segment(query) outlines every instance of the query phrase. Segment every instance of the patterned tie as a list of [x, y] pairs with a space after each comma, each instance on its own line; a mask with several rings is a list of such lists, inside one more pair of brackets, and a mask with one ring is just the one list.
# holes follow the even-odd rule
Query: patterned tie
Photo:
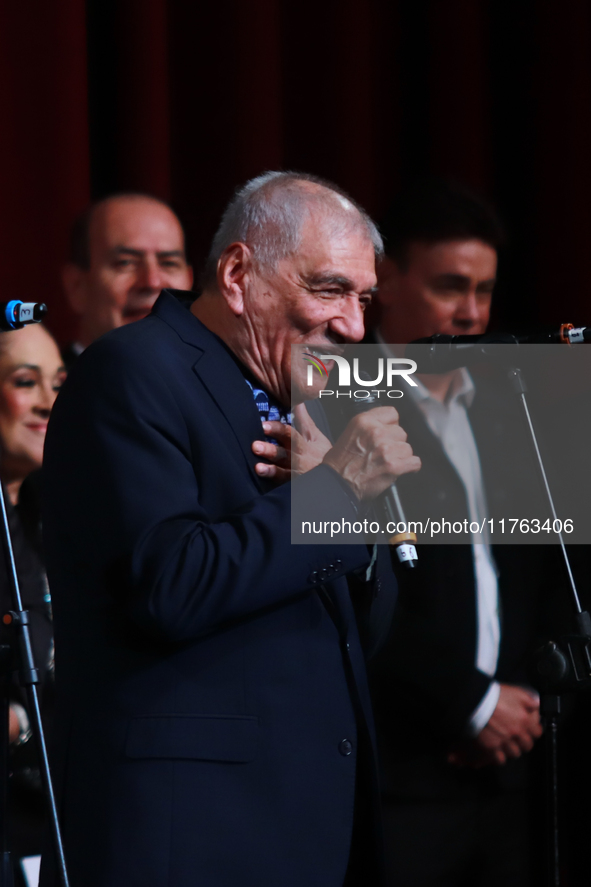
[[[248, 379], [244, 379], [253, 393], [253, 397], [261, 418], [261, 422], [270, 421], [279, 421], [285, 424], [292, 425], [292, 413], [288, 411], [274, 400], [265, 390], [254, 386]], [[266, 439], [275, 444], [279, 443], [275, 439], [269, 437]]]

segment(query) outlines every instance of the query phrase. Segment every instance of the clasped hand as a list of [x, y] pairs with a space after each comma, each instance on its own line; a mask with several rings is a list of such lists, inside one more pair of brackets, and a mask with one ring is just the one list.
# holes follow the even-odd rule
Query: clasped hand
[[539, 699], [534, 693], [517, 686], [501, 684], [499, 698], [492, 716], [484, 728], [472, 742], [448, 754], [448, 762], [457, 766], [480, 767], [490, 764], [504, 765], [508, 758], [518, 758], [522, 754], [530, 751], [534, 743], [542, 734], [539, 710]]

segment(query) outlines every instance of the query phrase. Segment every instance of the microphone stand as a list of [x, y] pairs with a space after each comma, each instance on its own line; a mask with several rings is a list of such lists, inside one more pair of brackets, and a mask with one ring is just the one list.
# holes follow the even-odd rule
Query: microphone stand
[[[39, 761], [41, 778], [49, 815], [49, 823], [59, 872], [61, 887], [69, 887], [69, 883], [58, 816], [41, 716], [38, 687], [40, 683], [39, 673], [35, 666], [29, 628], [29, 612], [23, 608], [8, 519], [4, 490], [0, 483], [1, 534], [6, 560], [12, 607], [11, 611], [2, 618], [5, 624], [14, 626], [20, 683], [25, 688], [32, 731], [35, 741]], [[3, 645], [0, 649], [0, 677], [2, 689], [0, 740], [0, 835], [2, 856], [0, 870], [0, 887], [13, 887], [14, 881], [9, 848], [8, 828], [9, 720], [9, 696], [8, 692], [10, 661], [10, 648]]]
[[[563, 647], [550, 640], [537, 654], [535, 666], [542, 688], [541, 711], [544, 716], [546, 728], [548, 783], [548, 887], [561, 887], [560, 866], [558, 804], [558, 721], [561, 708], [560, 689], [591, 681], [591, 615], [582, 608], [561, 528], [558, 534], [562, 555], [569, 581], [573, 605], [575, 609], [578, 634], [561, 639]], [[529, 433], [535, 452], [538, 465], [555, 526], [558, 519], [552, 494], [526, 398], [527, 387], [518, 367], [509, 369], [509, 379], [521, 403]]]
[[[582, 608], [561, 528], [558, 535], [562, 556], [567, 572], [578, 633], [560, 638], [560, 642], [548, 641], [541, 650], [537, 651], [534, 666], [537, 673], [536, 681], [542, 691], [541, 710], [544, 716], [547, 732], [549, 856], [548, 861], [548, 884], [552, 887], [561, 887], [560, 871], [558, 801], [558, 723], [561, 706], [560, 692], [570, 688], [591, 687], [591, 615]], [[574, 328], [572, 324], [561, 324], [560, 329], [518, 336], [511, 334], [486, 334], [479, 336], [457, 336], [439, 335], [417, 340], [407, 348], [406, 355], [424, 359], [424, 344], [430, 345], [428, 356], [437, 373], [462, 365], [456, 362], [458, 354], [475, 362], [487, 362], [492, 356], [491, 348], [499, 344], [549, 343], [576, 344], [591, 343], [591, 327]], [[549, 505], [556, 526], [557, 514], [526, 398], [527, 387], [517, 366], [509, 368], [509, 379], [521, 403]]]

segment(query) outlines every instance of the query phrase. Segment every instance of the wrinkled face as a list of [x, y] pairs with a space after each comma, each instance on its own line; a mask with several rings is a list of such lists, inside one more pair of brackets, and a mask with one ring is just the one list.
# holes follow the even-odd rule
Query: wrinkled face
[[364, 310], [371, 300], [376, 284], [374, 248], [364, 230], [350, 226], [337, 230], [324, 221], [313, 217], [304, 226], [301, 243], [296, 254], [280, 261], [273, 272], [258, 271], [251, 274], [244, 302], [244, 319], [248, 327], [254, 351], [261, 359], [256, 374], [283, 403], [295, 402], [315, 397], [326, 384], [318, 373], [314, 373], [316, 388], [305, 387], [307, 364], [302, 360], [294, 370], [295, 391], [291, 392], [291, 344], [300, 344], [319, 354], [334, 353], [334, 346], [361, 340], [364, 334]]
[[48, 419], [59, 389], [65, 377], [62, 359], [56, 344], [46, 330], [36, 324], [23, 329], [2, 334], [2, 346], [0, 350], [0, 458], [1, 474], [3, 479], [23, 478], [41, 465]]
[[151, 310], [162, 288], [190, 289], [192, 284], [192, 272], [185, 259], [183, 234], [179, 221], [170, 209], [156, 201], [144, 198], [113, 198], [97, 208], [91, 221], [89, 234], [90, 254], [90, 269], [80, 273], [79, 289], [72, 300], [74, 309], [81, 315], [83, 336], [85, 345], [107, 331], [145, 317]]
[[409, 245], [407, 266], [401, 269], [393, 260], [384, 259], [379, 270], [379, 300], [382, 307], [381, 332], [387, 342], [403, 344], [419, 338], [437, 334], [466, 335], [480, 334], [485, 331], [489, 320], [491, 301], [497, 266], [497, 253], [492, 247], [479, 240], [445, 241], [431, 244], [418, 242]]

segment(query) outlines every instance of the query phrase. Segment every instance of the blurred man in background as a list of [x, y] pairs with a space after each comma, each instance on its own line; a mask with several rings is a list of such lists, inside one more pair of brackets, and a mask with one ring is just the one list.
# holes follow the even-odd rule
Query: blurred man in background
[[[523, 760], [517, 761], [541, 734], [538, 696], [525, 688], [524, 658], [532, 632], [532, 614], [540, 567], [540, 549], [482, 544], [421, 546], [418, 569], [399, 575], [400, 602], [390, 635], [373, 668], [373, 686], [385, 774], [384, 805], [389, 874], [396, 887], [439, 885], [523, 885], [527, 883], [527, 814]], [[381, 319], [372, 337], [389, 353], [389, 343], [403, 343], [436, 334], [482, 334], [488, 325], [502, 230], [492, 210], [472, 194], [442, 181], [425, 181], [400, 194], [383, 226], [386, 255], [378, 270]], [[420, 474], [398, 485], [409, 520], [421, 516], [448, 517], [450, 513], [481, 521], [511, 481], [505, 468], [494, 461], [508, 449], [516, 465], [522, 445], [514, 441], [507, 413], [513, 401], [487, 397], [465, 368], [443, 375], [419, 375], [419, 385], [396, 404], [410, 443], [424, 465]]]
[[180, 221], [168, 205], [152, 196], [130, 193], [110, 196], [95, 203], [76, 219], [72, 229], [69, 261], [63, 271], [63, 284], [70, 306], [79, 318], [79, 331], [77, 340], [65, 349], [64, 360], [70, 365], [85, 347], [106, 332], [144, 317], [149, 314], [162, 288], [191, 290], [194, 275], [186, 260], [184, 234]]

